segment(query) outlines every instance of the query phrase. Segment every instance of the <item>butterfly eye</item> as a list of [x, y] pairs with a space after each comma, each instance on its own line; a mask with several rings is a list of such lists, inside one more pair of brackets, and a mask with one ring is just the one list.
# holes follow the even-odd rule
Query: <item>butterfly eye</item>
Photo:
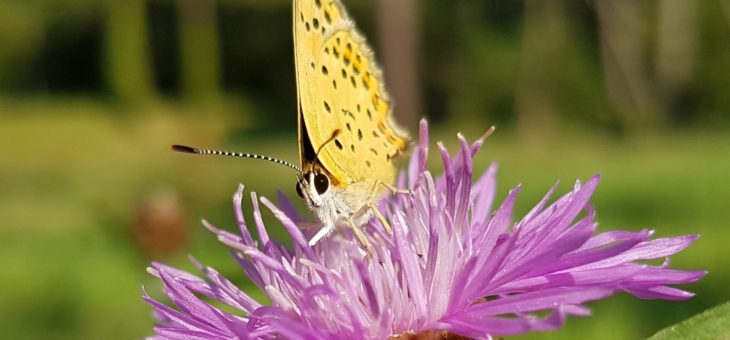
[[329, 186], [329, 178], [325, 175], [320, 173], [315, 175], [314, 182], [315, 188], [318, 194], [322, 194], [326, 192]]
[[301, 198], [303, 199], [305, 198], [304, 194], [302, 190], [301, 183], [299, 182], [297, 182], [295, 187], [297, 195]]

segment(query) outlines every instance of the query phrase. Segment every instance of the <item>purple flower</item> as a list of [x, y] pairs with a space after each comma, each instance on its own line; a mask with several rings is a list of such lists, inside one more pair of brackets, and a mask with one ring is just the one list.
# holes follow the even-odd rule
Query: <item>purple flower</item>
[[[471, 145], [460, 135], [461, 150], [453, 157], [439, 144], [445, 174], [435, 178], [425, 169], [428, 149], [428, 124], [421, 122], [420, 140], [406, 173], [401, 175], [399, 186], [412, 188], [412, 193], [383, 199], [379, 207], [394, 229], [391, 237], [376, 218], [363, 227], [373, 247], [373, 255], [367, 256], [346, 228], [312, 248], [306, 244], [311, 232], [298, 228], [305, 223], [282, 195], [278, 207], [265, 198], [259, 199], [278, 219], [294, 241], [292, 250], [269, 238], [262, 221], [256, 194], [252, 194], [257, 241], [250, 234], [241, 209], [243, 187], [234, 195], [234, 209], [240, 233], [236, 234], [205, 224], [229, 248], [247, 276], [269, 297], [271, 305], [260, 304], [213, 269], [196, 263], [206, 279], [155, 262], [148, 271], [162, 280], [165, 292], [176, 308], [160, 303], [145, 293], [144, 298], [154, 309], [158, 323], [154, 330], [159, 338], [262, 338], [321, 339], [350, 338], [384, 339], [396, 335], [441, 332], [479, 338], [560, 328], [567, 316], [590, 314], [584, 303], [624, 291], [640, 298], [678, 300], [690, 298], [692, 294], [668, 285], [695, 282], [706, 272], [668, 269], [668, 261], [654, 266], [645, 260], [666, 259], [691, 244], [698, 236], [651, 239], [652, 231], [609, 231], [596, 234], [595, 213], [587, 203], [600, 179], [597, 175], [548, 205], [554, 187], [528, 214], [515, 222], [511, 217], [520, 186], [511, 191], [501, 205], [493, 209], [496, 166], [492, 165], [480, 179], [472, 184], [472, 159], [483, 144], [483, 139]], [[219, 301], [239, 312], [232, 313], [209, 304], [201, 298]]]

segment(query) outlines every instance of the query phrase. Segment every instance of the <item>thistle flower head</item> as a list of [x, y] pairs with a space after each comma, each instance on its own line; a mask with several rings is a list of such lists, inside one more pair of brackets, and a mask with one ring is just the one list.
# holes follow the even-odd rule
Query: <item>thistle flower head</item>
[[[576, 186], [568, 193], [549, 204], [554, 188], [521, 219], [513, 219], [513, 209], [520, 187], [515, 188], [494, 208], [496, 166], [492, 165], [476, 182], [472, 182], [473, 160], [484, 140], [470, 144], [459, 135], [460, 150], [452, 157], [442, 145], [438, 145], [444, 172], [435, 178], [425, 169], [428, 150], [428, 129], [425, 121], [421, 122], [420, 141], [411, 158], [407, 172], [401, 174], [399, 186], [411, 188], [411, 194], [385, 198], [378, 207], [394, 230], [390, 236], [376, 218], [363, 227], [374, 251], [367, 255], [347, 229], [313, 247], [307, 246], [308, 232], [298, 228], [304, 221], [281, 194], [279, 206], [252, 193], [254, 224], [258, 237], [254, 240], [241, 210], [243, 186], [234, 195], [234, 210], [239, 229], [236, 234], [205, 224], [231, 252], [249, 279], [268, 296], [271, 305], [262, 305], [210, 267], [196, 263], [204, 278], [155, 262], [148, 271], [162, 280], [165, 293], [176, 307], [170, 307], [144, 294], [145, 300], [153, 307], [158, 323], [154, 330], [159, 338], [260, 338], [323, 339], [347, 338], [380, 339], [401, 335], [440, 332], [478, 338], [560, 328], [567, 316], [590, 314], [584, 303], [622, 291], [641, 298], [679, 300], [690, 298], [692, 294], [668, 285], [695, 282], [706, 272], [669, 269], [666, 259], [662, 265], [650, 265], [644, 260], [665, 259], [688, 246], [697, 236], [651, 239], [652, 231], [611, 231], [596, 233], [595, 213], [587, 203], [599, 181], [598, 175]], [[293, 240], [291, 249], [270, 238], [260, 216], [259, 201], [276, 216]], [[238, 312], [224, 311], [204, 301], [203, 297], [228, 305]]]

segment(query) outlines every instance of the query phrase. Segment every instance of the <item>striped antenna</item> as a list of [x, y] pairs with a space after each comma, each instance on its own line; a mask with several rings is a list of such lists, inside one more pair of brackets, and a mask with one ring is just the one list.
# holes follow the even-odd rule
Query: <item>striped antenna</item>
[[248, 158], [264, 160], [272, 162], [289, 167], [293, 169], [298, 173], [302, 172], [300, 168], [288, 162], [278, 159], [267, 156], [262, 155], [245, 153], [224, 151], [218, 150], [202, 149], [181, 145], [171, 145], [170, 149], [177, 152], [196, 154], [205, 155], [214, 155], [234, 157]]

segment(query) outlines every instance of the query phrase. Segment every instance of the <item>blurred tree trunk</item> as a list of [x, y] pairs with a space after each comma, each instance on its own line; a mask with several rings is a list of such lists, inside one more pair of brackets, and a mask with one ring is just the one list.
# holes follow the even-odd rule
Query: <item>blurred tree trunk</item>
[[106, 29], [105, 33], [106, 73], [107, 83], [113, 95], [126, 104], [139, 104], [152, 98], [153, 91], [148, 34], [146, 19], [146, 0], [108, 0], [105, 2], [106, 8]]
[[423, 114], [421, 107], [420, 84], [418, 71], [419, 59], [418, 47], [419, 31], [419, 20], [417, 0], [377, 0], [377, 15], [381, 56], [388, 86], [391, 93], [392, 100], [395, 105], [394, 112], [399, 122], [410, 129], [415, 129], [417, 121]]
[[27, 0], [23, 1], [10, 1], [0, 2], [0, 51], [0, 92], [21, 88], [35, 88], [45, 91], [47, 90], [46, 79], [26, 61], [32, 60], [42, 52], [45, 41], [44, 2], [40, 0]]
[[720, 0], [720, 3], [721, 9], [724, 15], [725, 23], [728, 29], [730, 29], [730, 0]]
[[667, 114], [669, 119], [677, 119], [676, 115], [680, 113], [684, 92], [693, 78], [696, 54], [697, 36], [697, 25], [696, 21], [697, 5], [694, 1], [678, 0], [663, 0], [658, 2], [658, 8], [657, 51], [655, 57], [656, 75], [663, 111]]
[[221, 64], [216, 9], [217, 2], [213, 0], [177, 0], [179, 24], [179, 32], [181, 51], [181, 79], [184, 98], [194, 101], [202, 101], [215, 100], [219, 94], [221, 78]]
[[555, 128], [559, 113], [555, 90], [558, 86], [557, 81], [561, 75], [561, 53], [565, 49], [567, 40], [566, 23], [567, 18], [565, 2], [560, 0], [526, 0], [525, 5], [525, 13], [523, 27], [520, 72], [518, 83], [516, 103], [518, 131], [520, 139], [532, 145], [538, 145], [551, 137]]
[[641, 11], [643, 3], [635, 0], [615, 0], [613, 1], [596, 1], [595, 3], [599, 18], [600, 29], [601, 51], [607, 93], [612, 106], [625, 132], [631, 135], [637, 135], [641, 133], [647, 128], [655, 128], [661, 121], [656, 98], [648, 73], [648, 68], [645, 63], [648, 58], [648, 51], [645, 39], [645, 31], [647, 19]]

